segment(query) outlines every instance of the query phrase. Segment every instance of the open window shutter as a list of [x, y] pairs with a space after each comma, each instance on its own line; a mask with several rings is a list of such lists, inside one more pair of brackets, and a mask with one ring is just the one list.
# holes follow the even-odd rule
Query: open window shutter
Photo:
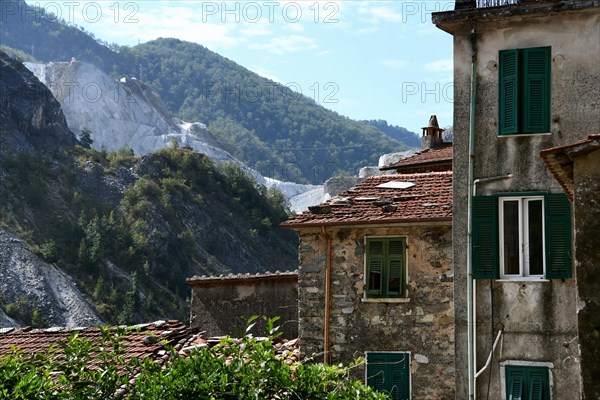
[[398, 354], [391, 354], [390, 361], [392, 377], [392, 387], [391, 389], [392, 399], [397, 400], [409, 400], [410, 396], [409, 385], [410, 380], [409, 377], [409, 353], [400, 353]]
[[384, 247], [384, 241], [376, 239], [369, 239], [367, 243], [367, 292], [369, 295], [378, 296], [383, 294], [382, 289], [383, 291]]
[[545, 196], [546, 230], [546, 277], [549, 279], [567, 279], [572, 277], [572, 252], [571, 229], [571, 206], [566, 194], [548, 194]]
[[525, 378], [525, 373], [523, 369], [513, 369], [509, 370], [507, 367], [507, 378], [508, 400], [525, 400], [524, 396]]
[[369, 353], [367, 356], [367, 386], [372, 388], [378, 391], [389, 391], [389, 384], [386, 380], [386, 376], [385, 370], [388, 363], [387, 359], [385, 354], [373, 353]]
[[518, 133], [519, 127], [519, 50], [504, 50], [499, 52], [499, 134], [501, 135]]
[[522, 49], [523, 75], [523, 97], [522, 108], [523, 122], [522, 133], [545, 133], [550, 132], [550, 91], [551, 51], [551, 47], [542, 47], [538, 48]]
[[476, 196], [473, 198], [472, 231], [472, 271], [474, 279], [497, 279], [499, 274], [498, 265], [498, 234], [497, 211], [497, 202], [495, 196]]
[[[405, 242], [401, 239], [390, 239], [388, 243], [388, 259], [389, 265], [388, 288], [388, 295], [402, 295], [404, 288], [404, 279], [405, 247]], [[396, 290], [391, 282], [398, 282], [397, 288]]]

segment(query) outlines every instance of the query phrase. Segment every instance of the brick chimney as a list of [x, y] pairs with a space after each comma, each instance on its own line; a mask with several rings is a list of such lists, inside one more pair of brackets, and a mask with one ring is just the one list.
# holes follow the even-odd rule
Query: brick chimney
[[431, 115], [430, 119], [427, 127], [422, 127], [423, 133], [421, 143], [421, 150], [426, 150], [435, 148], [440, 146], [443, 142], [442, 136], [444, 129], [439, 128], [439, 126], [436, 115]]

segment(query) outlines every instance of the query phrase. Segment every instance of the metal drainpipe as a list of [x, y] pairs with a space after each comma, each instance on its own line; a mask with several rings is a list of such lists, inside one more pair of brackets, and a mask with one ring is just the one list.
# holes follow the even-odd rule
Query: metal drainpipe
[[330, 339], [329, 341], [330, 313], [330, 301], [331, 279], [331, 269], [332, 247], [332, 239], [327, 232], [325, 227], [323, 224], [322, 229], [322, 233], [324, 237], [327, 241], [326, 272], [325, 283], [325, 294], [324, 327], [324, 358], [323, 362], [328, 365], [330, 357], [329, 351]]
[[475, 399], [475, 326], [475, 291], [472, 273], [471, 246], [472, 248], [472, 206], [474, 190], [474, 146], [475, 124], [476, 77], [477, 55], [476, 30], [472, 27], [470, 36], [472, 51], [471, 76], [470, 109], [469, 143], [468, 194], [467, 221], [468, 219], [467, 256], [467, 310], [468, 346], [467, 350], [468, 364], [468, 399]]

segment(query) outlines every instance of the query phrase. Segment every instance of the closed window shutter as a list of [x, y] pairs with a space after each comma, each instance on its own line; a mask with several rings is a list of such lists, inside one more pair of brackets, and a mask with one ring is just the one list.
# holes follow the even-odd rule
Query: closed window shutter
[[373, 296], [379, 296], [383, 294], [384, 254], [384, 240], [369, 239], [367, 249], [367, 293]]
[[472, 273], [474, 279], [497, 279], [499, 275], [498, 264], [498, 234], [497, 211], [497, 202], [495, 196], [476, 196], [473, 198], [472, 233]]
[[510, 370], [507, 369], [507, 376], [508, 400], [524, 400], [525, 373], [522, 369], [518, 369]]
[[392, 393], [392, 399], [404, 400], [408, 400], [410, 395], [409, 388], [409, 355], [406, 353], [402, 354], [392, 354], [391, 360], [392, 386], [391, 395]]
[[519, 50], [508, 50], [500, 51], [499, 56], [499, 134], [502, 135], [518, 133], [519, 127]]
[[566, 194], [547, 194], [545, 197], [546, 229], [546, 277], [549, 279], [567, 279], [572, 277], [572, 254], [571, 231], [571, 206]]
[[540, 48], [531, 48], [522, 50], [523, 70], [523, 99], [522, 106], [523, 122], [522, 133], [545, 133], [550, 132], [550, 86], [551, 52], [550, 47], [542, 47]]
[[371, 353], [367, 355], [367, 385], [375, 390], [380, 391], [387, 391], [387, 384], [385, 375], [385, 368], [387, 364], [386, 358], [384, 354]]
[[404, 251], [405, 247], [404, 240], [392, 240], [389, 240], [388, 258], [389, 262], [388, 292], [391, 295], [402, 295], [404, 288], [404, 268], [405, 256]]
[[530, 375], [529, 390], [529, 395], [528, 400], [543, 400], [544, 390], [543, 392], [544, 384], [544, 376], [540, 373], [532, 371]]

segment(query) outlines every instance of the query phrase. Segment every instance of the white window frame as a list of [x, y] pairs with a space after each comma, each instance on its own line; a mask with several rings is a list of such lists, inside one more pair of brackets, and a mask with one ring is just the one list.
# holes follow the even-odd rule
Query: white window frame
[[[498, 199], [499, 250], [500, 260], [499, 259], [500, 279], [521, 279], [530, 279], [534, 280], [545, 279], [546, 269], [546, 248], [545, 225], [545, 205], [544, 196], [505, 196]], [[505, 274], [504, 251], [504, 203], [511, 201], [518, 201], [519, 239], [519, 274]], [[529, 250], [529, 227], [526, 223], [528, 215], [528, 206], [530, 201], [537, 201], [542, 200], [542, 263], [543, 269], [542, 274], [531, 275], [529, 269], [529, 263], [525, 262], [529, 257], [528, 248]]]

